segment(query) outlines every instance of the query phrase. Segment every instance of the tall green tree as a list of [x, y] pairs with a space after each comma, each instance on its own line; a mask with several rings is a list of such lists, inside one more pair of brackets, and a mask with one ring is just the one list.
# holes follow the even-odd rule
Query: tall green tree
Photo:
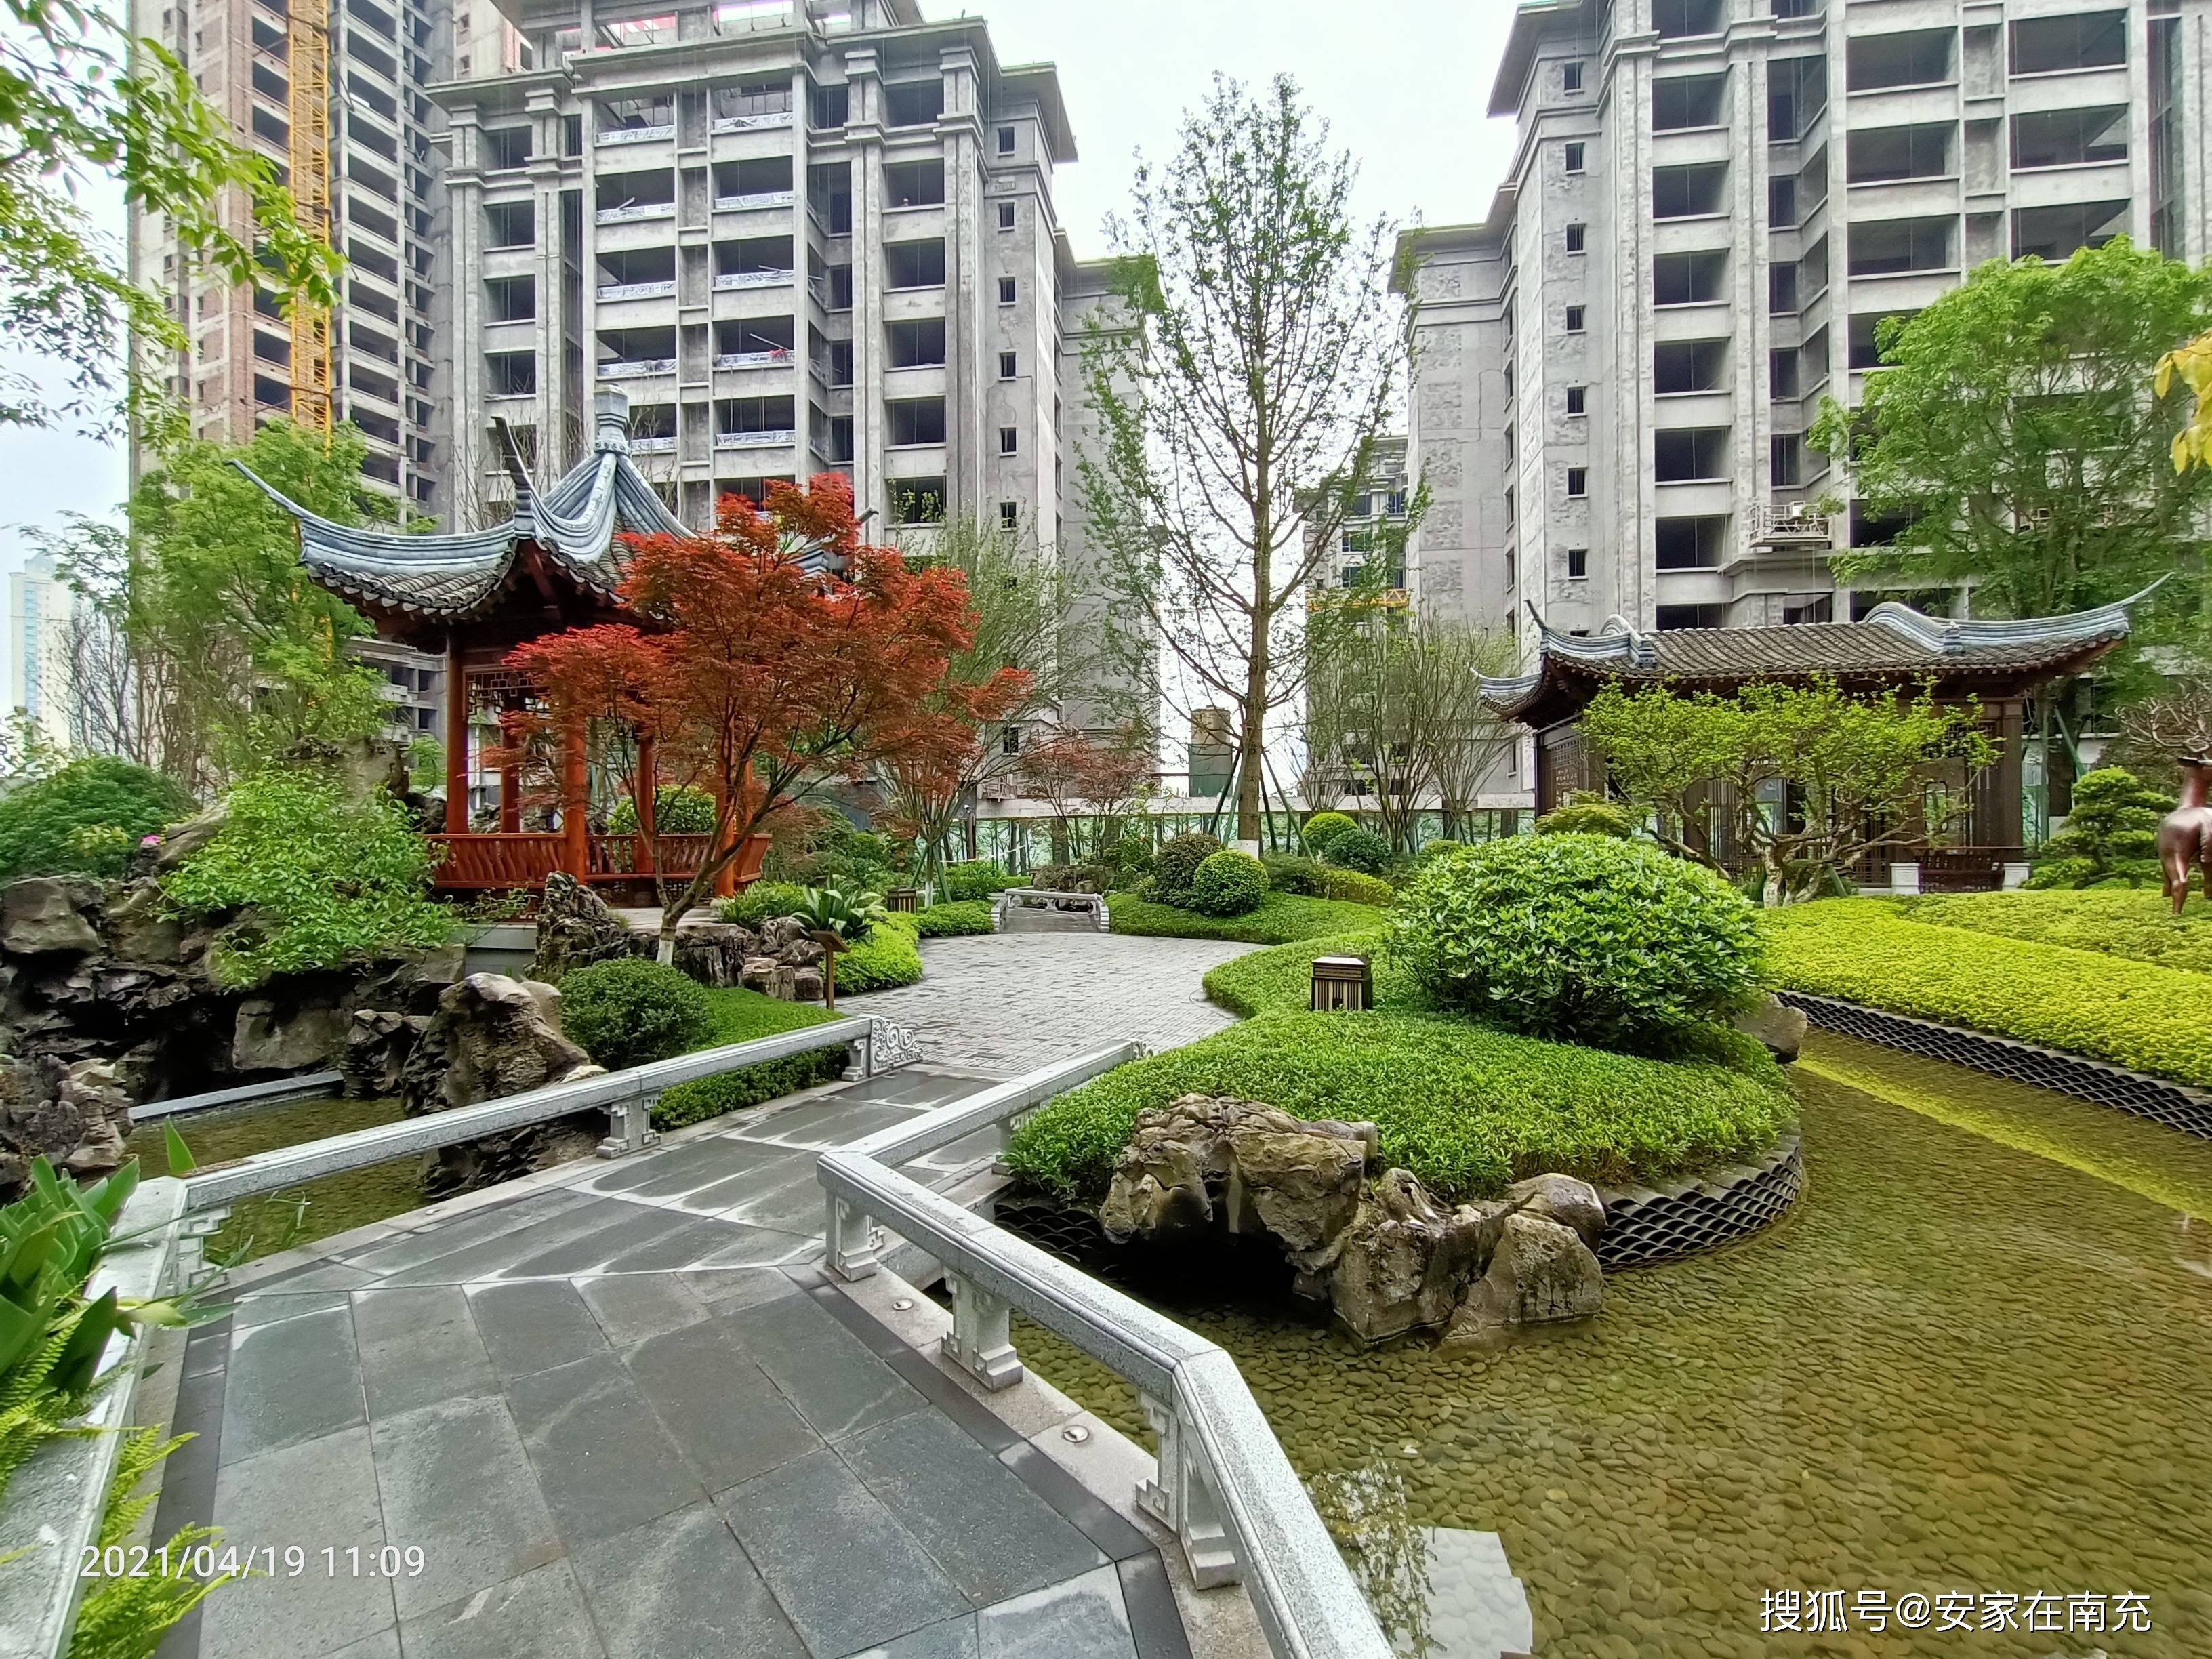
[[2189, 412], [2186, 387], [2154, 372], [2175, 347], [2212, 327], [2212, 266], [2198, 270], [2119, 239], [2054, 265], [2034, 258], [1984, 264], [1961, 285], [1907, 320], [1887, 319], [1877, 334], [1884, 367], [1869, 375], [1857, 410], [1826, 401], [1810, 440], [1842, 465], [1868, 514], [1905, 522], [1889, 544], [1838, 556], [1837, 575], [1851, 583], [1917, 588], [1970, 585], [1975, 614], [2016, 617], [2065, 613], [2121, 598], [2189, 563], [2212, 490], [2212, 470], [2178, 471], [2168, 457]]
[[1129, 216], [1109, 222], [1119, 256], [1113, 281], [1121, 314], [1095, 320], [1086, 341], [1085, 375], [1098, 441], [1078, 462], [1082, 496], [1114, 605], [1108, 639], [1126, 654], [1167, 651], [1191, 697], [1233, 709], [1238, 744], [1237, 836], [1259, 837], [1268, 715], [1296, 699], [1306, 667], [1305, 592], [1358, 499], [1377, 482], [1378, 439], [1396, 417], [1403, 346], [1388, 297], [1389, 227], [1355, 223], [1350, 202], [1356, 170], [1285, 76], [1257, 97], [1218, 76], [1208, 99], [1184, 120], [1176, 153], [1158, 169], [1139, 160]]
[[128, 201], [170, 222], [185, 253], [227, 283], [253, 282], [327, 306], [339, 258], [300, 224], [274, 165], [234, 143], [228, 120], [203, 98], [185, 67], [155, 41], [132, 39], [117, 18], [123, 10], [71, 0], [7, 0], [0, 34], [0, 333], [22, 352], [65, 370], [65, 387], [58, 398], [32, 368], [0, 368], [0, 425], [33, 425], [108, 412], [125, 361], [118, 348], [126, 331], [157, 358], [188, 344], [182, 322], [158, 295], [131, 283], [118, 245], [96, 228], [81, 198], [102, 176], [119, 177]]
[[143, 477], [131, 502], [131, 542], [112, 597], [130, 651], [148, 750], [166, 770], [200, 793], [301, 740], [343, 741], [378, 732], [385, 717], [376, 676], [347, 653], [346, 641], [370, 631], [357, 611], [311, 580], [300, 561], [295, 524], [232, 464], [238, 460], [300, 504], [341, 525], [386, 520], [391, 508], [361, 482], [363, 438], [350, 424], [339, 426], [326, 447], [321, 437], [281, 418], [263, 426], [244, 447], [191, 441], [173, 447], [161, 468]]

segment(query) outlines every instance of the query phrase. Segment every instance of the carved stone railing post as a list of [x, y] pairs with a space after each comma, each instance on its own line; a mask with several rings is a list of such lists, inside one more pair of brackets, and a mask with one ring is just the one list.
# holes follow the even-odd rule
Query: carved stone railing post
[[940, 1340], [943, 1354], [992, 1390], [1004, 1389], [1020, 1381], [1024, 1370], [1012, 1345], [1010, 1333], [1011, 1305], [1005, 1298], [987, 1293], [968, 1278], [947, 1274], [947, 1282], [953, 1293], [953, 1328]]
[[1153, 1478], [1139, 1483], [1134, 1496], [1138, 1507], [1175, 1533], [1197, 1588], [1204, 1589], [1235, 1583], [1242, 1577], [1223, 1522], [1219, 1500], [1204, 1471], [1201, 1460], [1192, 1455], [1176, 1407], [1140, 1391], [1139, 1401], [1156, 1437], [1158, 1449]]
[[599, 1158], [611, 1158], [641, 1152], [658, 1144], [660, 1138], [650, 1125], [650, 1113], [654, 1096], [637, 1093], [606, 1105], [611, 1131], [597, 1149]]
[[208, 1262], [207, 1242], [228, 1218], [232, 1211], [227, 1206], [188, 1214], [178, 1220], [176, 1244], [173, 1260], [171, 1291], [180, 1296], [219, 1279], [225, 1269]]
[[882, 1231], [875, 1226], [872, 1218], [843, 1199], [830, 1194], [826, 1200], [825, 1245], [828, 1266], [841, 1278], [852, 1282], [872, 1276], [878, 1266], [878, 1252], [882, 1243]]

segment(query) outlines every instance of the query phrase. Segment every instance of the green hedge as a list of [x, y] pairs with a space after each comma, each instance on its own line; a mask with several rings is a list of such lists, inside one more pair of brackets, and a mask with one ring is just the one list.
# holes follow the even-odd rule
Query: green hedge
[[913, 916], [892, 913], [873, 924], [867, 937], [838, 957], [836, 966], [836, 989], [840, 996], [914, 985], [922, 980], [922, 964], [918, 946], [919, 933]]
[[1516, 1178], [1559, 1170], [1605, 1184], [1653, 1180], [1747, 1156], [1768, 1146], [1796, 1109], [1783, 1073], [1754, 1044], [1729, 1048], [1723, 1060], [1662, 1061], [1514, 1036], [1447, 1016], [1383, 1011], [1366, 1013], [1270, 1013], [1152, 1059], [1133, 1062], [1050, 1103], [1017, 1130], [1006, 1160], [1018, 1177], [1077, 1201], [1097, 1201], [1139, 1113], [1192, 1091], [1256, 1098], [1299, 1115], [1375, 1121], [1386, 1162], [1409, 1169], [1439, 1196], [1455, 1201], [1496, 1194]]
[[2212, 1086], [2212, 1012], [2200, 975], [2153, 963], [1900, 917], [1890, 905], [1859, 900], [1830, 900], [1766, 913], [1772, 976], [1780, 987], [2030, 1042], [2200, 1085]]
[[1381, 914], [1372, 906], [1269, 890], [1253, 910], [1239, 916], [1216, 918], [1124, 893], [1109, 895], [1109, 925], [1113, 933], [1141, 936], [1194, 938], [1273, 945], [1375, 927]]
[[1324, 896], [1333, 900], [1385, 908], [1393, 902], [1396, 893], [1391, 883], [1385, 878], [1358, 871], [1334, 866], [1321, 867], [1320, 880]]
[[614, 1071], [659, 1060], [701, 1046], [711, 1027], [705, 988], [673, 966], [633, 957], [597, 962], [572, 970], [562, 981], [562, 1022], [564, 1033], [583, 1048], [597, 1063]]
[[2027, 890], [1924, 897], [1903, 901], [1899, 908], [1914, 921], [2104, 953], [2201, 973], [2212, 973], [2212, 906], [2195, 898], [2179, 919], [2172, 915], [2170, 902], [2154, 888], [2139, 891], [2115, 886], [2078, 890]]
[[[763, 1063], [720, 1076], [677, 1085], [664, 1093], [651, 1112], [653, 1124], [663, 1130], [679, 1128], [836, 1079], [847, 1060], [845, 1048], [836, 1048]], [[820, 1024], [834, 1018], [817, 1005], [782, 1001], [746, 988], [708, 988], [709, 1036], [698, 1047], [717, 1047], [759, 1038]]]
[[992, 902], [981, 900], [942, 902], [921, 909], [914, 914], [920, 937], [933, 938], [982, 934], [992, 933]]

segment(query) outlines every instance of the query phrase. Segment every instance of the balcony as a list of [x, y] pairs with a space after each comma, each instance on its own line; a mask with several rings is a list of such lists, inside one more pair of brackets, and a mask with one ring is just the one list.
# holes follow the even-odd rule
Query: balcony
[[594, 292], [599, 301], [616, 301], [667, 297], [673, 296], [677, 290], [676, 280], [670, 279], [599, 285]]
[[1751, 546], [1780, 550], [1830, 546], [1832, 543], [1832, 518], [1827, 514], [1812, 512], [1801, 504], [1779, 507], [1762, 505], [1753, 507], [1747, 517], [1746, 533]]
[[619, 206], [598, 209], [595, 222], [603, 225], [644, 222], [674, 218], [677, 206], [673, 200], [627, 204]]
[[719, 451], [784, 447], [795, 444], [796, 432], [793, 428], [781, 429], [717, 432], [714, 447]]
[[678, 447], [678, 439], [673, 434], [658, 436], [632, 436], [629, 441], [629, 451], [634, 454], [674, 453]]
[[604, 129], [596, 135], [596, 143], [600, 147], [674, 138], [676, 129], [672, 121], [669, 123]]
[[714, 289], [718, 292], [791, 284], [796, 280], [796, 271], [790, 270], [751, 270], [716, 274], [713, 283]]
[[769, 210], [792, 207], [796, 202], [795, 190], [787, 188], [716, 197], [714, 203], [714, 210], [720, 212]]
[[596, 368], [597, 379], [603, 380], [644, 377], [675, 374], [677, 366], [675, 358], [671, 357], [638, 360], [611, 360], [600, 362]]
[[779, 349], [717, 354], [713, 361], [713, 367], [718, 370], [791, 367], [795, 358], [792, 349]]

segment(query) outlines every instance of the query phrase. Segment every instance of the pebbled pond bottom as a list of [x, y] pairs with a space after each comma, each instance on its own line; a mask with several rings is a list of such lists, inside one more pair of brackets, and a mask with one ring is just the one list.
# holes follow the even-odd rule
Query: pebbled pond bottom
[[[1403, 1493], [1401, 1524], [1497, 1531], [1528, 1592], [1543, 1659], [1646, 1659], [1646, 1656], [1953, 1655], [2176, 1659], [2212, 1654], [2212, 1145], [2103, 1108], [1816, 1032], [1799, 1067], [1809, 1192], [1784, 1224], [1717, 1255], [1613, 1276], [1603, 1315], [1579, 1326], [1534, 1330], [1498, 1354], [1444, 1357], [1421, 1342], [1367, 1352], [1285, 1311], [1174, 1304], [1167, 1310], [1232, 1352], [1299, 1472], [1325, 1492]], [[1017, 1335], [1025, 1361], [1127, 1432], [1141, 1426], [1128, 1389], [1032, 1326]], [[1421, 1651], [1423, 1589], [1401, 1583], [1375, 1596], [1407, 1652]], [[1860, 1595], [1928, 1597], [1920, 1629], [1871, 1629]], [[1814, 1634], [1786, 1597], [1835, 1590]], [[2123, 1593], [2148, 1597], [2148, 1632], [2123, 1631]]]
[[[213, 1255], [246, 1261], [412, 1210], [429, 1201], [422, 1187], [422, 1156], [412, 1153], [403, 1158], [306, 1182], [285, 1191], [242, 1201], [210, 1241]], [[200, 1167], [396, 1121], [403, 1115], [398, 1100], [322, 1097], [266, 1105], [211, 1109], [173, 1120]], [[167, 1170], [161, 1120], [150, 1120], [126, 1142], [149, 1176]]]

